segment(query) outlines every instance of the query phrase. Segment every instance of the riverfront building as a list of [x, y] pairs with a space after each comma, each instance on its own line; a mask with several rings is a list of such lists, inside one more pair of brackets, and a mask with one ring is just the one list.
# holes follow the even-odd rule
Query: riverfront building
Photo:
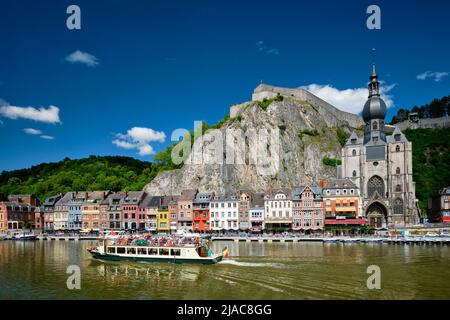
[[170, 226], [170, 230], [171, 232], [175, 232], [177, 231], [178, 219], [178, 204], [177, 204], [179, 196], [168, 196], [169, 198], [168, 208], [169, 212]]
[[428, 209], [429, 217], [431, 217], [432, 222], [443, 222], [450, 223], [450, 186], [442, 189], [437, 197], [428, 199]]
[[242, 190], [238, 192], [239, 203], [238, 201], [239, 217], [239, 229], [242, 230], [248, 230], [249, 228], [249, 211], [251, 202], [252, 194], [251, 190]]
[[359, 189], [350, 179], [334, 179], [326, 182], [323, 188], [323, 201], [325, 212], [325, 229], [332, 231], [347, 231], [356, 230], [367, 223], [362, 210], [362, 202]]
[[147, 195], [144, 199], [141, 204], [141, 209], [143, 209], [145, 213], [145, 230], [152, 232], [157, 232], [158, 230], [158, 208], [162, 205], [163, 197], [159, 196], [153, 196]]
[[338, 170], [344, 179], [349, 179], [360, 189], [362, 200], [362, 208], [364, 216], [374, 228], [410, 226], [419, 222], [417, 202], [415, 195], [415, 184], [413, 180], [412, 155], [412, 145], [397, 126], [391, 136], [387, 134], [384, 119], [386, 115], [386, 104], [380, 96], [380, 85], [374, 64], [369, 85], [369, 97], [363, 108], [363, 119], [365, 123], [364, 135], [361, 139], [353, 131], [342, 150], [342, 165]]
[[211, 229], [215, 231], [228, 231], [232, 230], [237, 231], [239, 228], [238, 198], [237, 198], [236, 194], [216, 194], [213, 198], [210, 203], [211, 221]]
[[322, 190], [319, 186], [313, 185], [311, 186], [306, 186], [298, 188], [294, 188], [292, 192], [293, 218], [292, 230], [310, 231], [313, 230], [315, 231], [324, 229], [324, 216], [322, 196]]
[[182, 191], [178, 201], [178, 210], [179, 208], [178, 217], [178, 229], [183, 230], [192, 231], [193, 227], [193, 200], [196, 196], [198, 192], [196, 189], [186, 190]]
[[168, 208], [170, 200], [168, 196], [163, 196], [162, 199], [160, 206], [158, 207], [157, 224], [157, 228], [158, 232], [166, 232], [166, 233], [170, 231], [170, 223], [169, 208]]
[[210, 205], [211, 199], [214, 195], [214, 193], [202, 193], [198, 192], [193, 202], [193, 231], [197, 231], [203, 232], [211, 230], [210, 223]]
[[34, 229], [36, 226], [35, 215], [36, 209], [39, 205], [39, 201], [33, 195], [12, 195], [0, 202], [0, 232], [8, 232], [19, 231], [23, 229]]
[[292, 198], [290, 189], [279, 189], [275, 190], [270, 190], [266, 193], [265, 198], [265, 211], [264, 224], [266, 230], [277, 231], [286, 231], [292, 228]]
[[54, 230], [54, 225], [53, 227], [54, 219], [54, 211], [56, 203], [61, 199], [62, 195], [56, 195], [46, 199], [42, 205], [41, 212], [43, 216], [43, 224], [44, 222], [43, 229], [45, 231], [50, 231]]
[[119, 193], [110, 194], [101, 204], [101, 210], [102, 212], [106, 211], [107, 217], [106, 228], [110, 230], [119, 230], [123, 227], [121, 227], [122, 217], [121, 219], [122, 212], [121, 208], [125, 196], [125, 192], [117, 192]]
[[105, 224], [106, 220], [106, 212], [100, 212], [100, 205], [106, 198], [109, 194], [109, 191], [96, 191], [87, 193], [87, 197], [84, 201], [82, 207], [82, 231], [100, 231]]
[[265, 193], [252, 193], [252, 199], [250, 204], [249, 213], [249, 231], [257, 233], [263, 232], [264, 228], [264, 218], [265, 214], [264, 199]]
[[124, 229], [138, 230], [145, 230], [146, 221], [145, 217], [146, 213], [144, 208], [140, 205], [145, 198], [146, 194], [142, 191], [130, 191], [125, 193], [121, 206], [123, 217], [123, 225]]

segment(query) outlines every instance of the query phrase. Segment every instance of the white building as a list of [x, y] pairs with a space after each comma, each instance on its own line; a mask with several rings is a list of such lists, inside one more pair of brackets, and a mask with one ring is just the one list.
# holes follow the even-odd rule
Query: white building
[[233, 195], [215, 195], [209, 204], [210, 208], [210, 222], [211, 230], [217, 231], [239, 230], [238, 199], [236, 195], [232, 194]]
[[264, 226], [266, 230], [271, 230], [276, 231], [287, 230], [292, 228], [292, 208], [291, 191], [288, 189], [281, 189], [277, 190], [270, 190], [266, 195], [264, 199], [265, 209]]

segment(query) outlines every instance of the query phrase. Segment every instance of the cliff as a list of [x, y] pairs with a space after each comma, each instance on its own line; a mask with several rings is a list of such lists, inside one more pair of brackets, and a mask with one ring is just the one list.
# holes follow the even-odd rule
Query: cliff
[[[284, 89], [264, 85], [256, 88], [253, 97], [253, 101], [231, 107], [231, 119], [222, 125], [212, 136], [220, 132], [223, 136], [223, 153], [225, 154], [226, 146], [234, 143], [225, 137], [228, 129], [246, 131], [257, 130], [267, 130], [273, 138], [278, 131], [279, 150], [276, 151], [280, 158], [275, 164], [278, 170], [269, 174], [261, 172], [260, 167], [250, 160], [252, 156], [251, 152], [246, 152], [244, 163], [220, 164], [207, 164], [222, 151], [210, 147], [218, 141], [207, 137], [196, 139], [193, 148], [181, 169], [161, 173], [143, 189], [152, 194], [164, 195], [171, 194], [180, 194], [182, 190], [196, 187], [201, 191], [211, 191], [224, 192], [240, 189], [252, 189], [256, 191], [265, 191], [270, 187], [279, 187], [296, 186], [335, 176], [337, 168], [323, 164], [324, 157], [340, 159], [342, 140], [354, 130], [361, 127], [364, 123], [360, 117], [339, 110], [302, 89]], [[253, 138], [245, 138], [245, 145], [248, 149], [253, 144]], [[274, 141], [267, 141], [267, 153], [271, 154]], [[260, 148], [258, 157], [265, 152]]]

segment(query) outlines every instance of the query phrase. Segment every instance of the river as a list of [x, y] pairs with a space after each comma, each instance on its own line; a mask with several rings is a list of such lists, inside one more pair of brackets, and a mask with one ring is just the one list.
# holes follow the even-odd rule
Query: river
[[[91, 261], [87, 248], [91, 246], [92, 241], [46, 241], [26, 242], [0, 241], [0, 299], [247, 299], [444, 299], [450, 299], [450, 246], [321, 243], [317, 242], [285, 243], [253, 243], [213, 242], [214, 250], [219, 251], [227, 244], [231, 257], [216, 265], [188, 265]], [[381, 271], [381, 289], [368, 290], [366, 283], [368, 276], [367, 267], [371, 265], [378, 265]], [[78, 265], [81, 271], [81, 289], [68, 290], [66, 283], [68, 277], [67, 268], [71, 265]]]

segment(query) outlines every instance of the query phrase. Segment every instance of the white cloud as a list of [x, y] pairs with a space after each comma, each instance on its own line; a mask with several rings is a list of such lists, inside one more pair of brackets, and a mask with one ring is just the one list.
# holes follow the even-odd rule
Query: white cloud
[[23, 107], [13, 106], [5, 103], [1, 103], [0, 110], [0, 116], [15, 120], [20, 119], [34, 120], [34, 121], [50, 123], [61, 123], [59, 116], [60, 109], [57, 107], [52, 105], [47, 108], [41, 107], [38, 109], [30, 106], [28, 107]]
[[79, 63], [84, 64], [91, 67], [94, 67], [99, 64], [98, 59], [93, 55], [86, 52], [83, 52], [79, 50], [76, 51], [66, 56], [65, 60], [71, 63]]
[[55, 138], [53, 136], [45, 135], [41, 135], [40, 138], [48, 140], [54, 140]]
[[[341, 110], [357, 114], [361, 112], [369, 94], [368, 88], [357, 88], [340, 90], [330, 85], [311, 84], [306, 86], [300, 87], [310, 92]], [[388, 108], [394, 105], [392, 96], [388, 94], [397, 84], [385, 85], [382, 82], [380, 89], [380, 93]]]
[[439, 82], [445, 77], [449, 75], [449, 72], [427, 71], [417, 75], [416, 78], [419, 80], [425, 80], [430, 78], [434, 80], [435, 82]]
[[41, 135], [42, 133], [42, 131], [40, 130], [35, 129], [31, 128], [25, 128], [24, 131], [26, 134], [35, 135]]
[[257, 52], [259, 53], [263, 52], [267, 54], [271, 54], [278, 55], [280, 54], [280, 51], [276, 48], [269, 48], [265, 45], [264, 41], [261, 40], [256, 42]]
[[154, 154], [155, 153], [150, 143], [153, 142], [164, 142], [166, 137], [165, 132], [159, 132], [149, 128], [139, 127], [134, 127], [129, 129], [126, 134], [117, 134], [115, 139], [111, 142], [117, 146], [117, 147], [130, 150], [134, 149], [138, 150], [138, 154], [142, 156]]

